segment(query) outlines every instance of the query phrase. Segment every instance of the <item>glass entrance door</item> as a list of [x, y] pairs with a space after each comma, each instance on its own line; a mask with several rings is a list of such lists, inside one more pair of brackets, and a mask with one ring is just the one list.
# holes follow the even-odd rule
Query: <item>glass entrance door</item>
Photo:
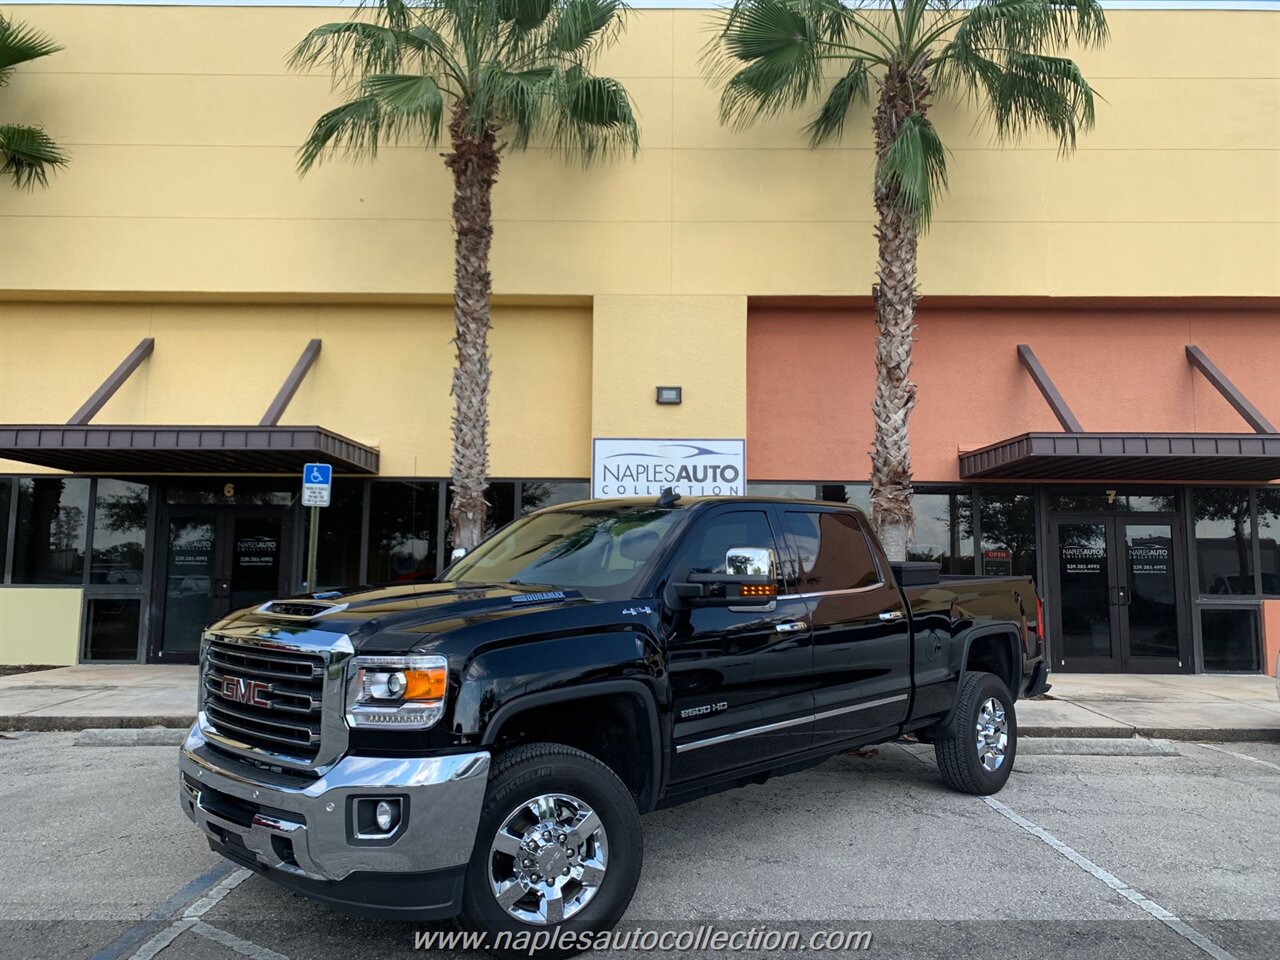
[[171, 507], [162, 525], [166, 554], [164, 564], [158, 564], [164, 579], [156, 593], [161, 597], [161, 629], [153, 632], [154, 640], [150, 660], [169, 663], [195, 662], [202, 628], [233, 610], [258, 604], [289, 593], [285, 558], [286, 518], [284, 511], [267, 508], [224, 506]]
[[1181, 526], [1176, 518], [1121, 514], [1101, 517], [1057, 518], [1051, 520], [1050, 612], [1053, 622], [1053, 669], [1087, 672], [1129, 671], [1138, 672], [1176, 672], [1190, 669], [1189, 632], [1184, 613], [1186, 589], [1181, 563]]

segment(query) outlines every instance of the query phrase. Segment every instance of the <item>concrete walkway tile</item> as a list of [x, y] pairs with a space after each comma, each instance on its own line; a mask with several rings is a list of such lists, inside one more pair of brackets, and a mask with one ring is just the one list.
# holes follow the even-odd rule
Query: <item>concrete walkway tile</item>
[[1089, 707], [1112, 721], [1140, 728], [1217, 729], [1280, 729], [1280, 714], [1252, 704], [1227, 702], [1199, 703], [1161, 703], [1122, 701], [1090, 702]]

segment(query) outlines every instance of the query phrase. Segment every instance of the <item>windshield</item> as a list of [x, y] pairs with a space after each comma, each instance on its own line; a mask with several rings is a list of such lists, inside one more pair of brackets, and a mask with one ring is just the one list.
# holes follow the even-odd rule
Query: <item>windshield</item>
[[620, 599], [630, 597], [643, 569], [678, 519], [681, 512], [664, 509], [597, 506], [538, 513], [515, 523], [482, 544], [447, 570], [443, 578], [453, 581], [514, 584], [578, 590], [591, 599]]

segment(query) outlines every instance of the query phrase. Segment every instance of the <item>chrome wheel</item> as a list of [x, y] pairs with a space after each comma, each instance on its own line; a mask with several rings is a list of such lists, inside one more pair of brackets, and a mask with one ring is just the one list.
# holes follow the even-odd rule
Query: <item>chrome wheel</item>
[[558, 924], [582, 910], [597, 894], [606, 872], [608, 855], [606, 831], [597, 814], [583, 800], [564, 794], [540, 795], [512, 811], [498, 830], [492, 844], [489, 861], [491, 890], [500, 905], [512, 916], [528, 924], [545, 925]]
[[1008, 742], [1008, 723], [1004, 706], [995, 698], [988, 698], [980, 707], [976, 723], [976, 745], [978, 760], [985, 771], [994, 772], [1000, 768], [1005, 759]]

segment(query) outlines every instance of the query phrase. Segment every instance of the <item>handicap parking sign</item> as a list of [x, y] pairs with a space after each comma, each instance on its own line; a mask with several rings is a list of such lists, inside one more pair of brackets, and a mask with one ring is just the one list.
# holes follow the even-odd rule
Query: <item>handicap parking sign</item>
[[310, 507], [326, 507], [330, 505], [330, 500], [332, 477], [332, 464], [308, 463], [303, 468], [302, 505]]

